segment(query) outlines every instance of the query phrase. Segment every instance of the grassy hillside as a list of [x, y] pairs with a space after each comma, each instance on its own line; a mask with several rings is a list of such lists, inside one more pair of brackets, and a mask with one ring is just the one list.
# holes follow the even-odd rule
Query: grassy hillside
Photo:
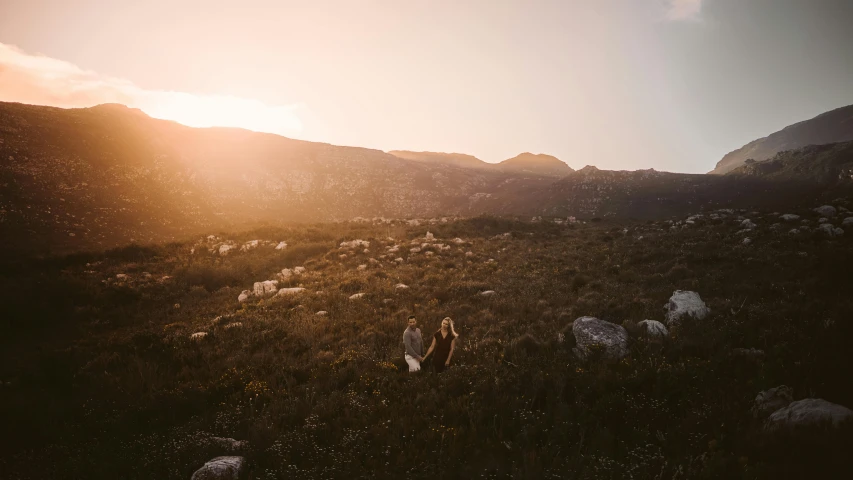
[[[237, 236], [225, 233], [193, 243], [127, 247], [102, 253], [4, 263], [0, 287], [7, 312], [0, 321], [0, 422], [6, 426], [0, 463], [4, 478], [187, 478], [208, 459], [231, 451], [212, 437], [228, 437], [248, 442], [233, 449], [249, 459], [251, 479], [284, 478], [745, 478], [838, 478], [849, 469], [850, 427], [820, 434], [766, 435], [749, 411], [757, 392], [782, 384], [792, 387], [796, 398], [816, 397], [853, 407], [850, 274], [853, 269], [853, 234], [830, 238], [815, 230], [817, 213], [801, 208], [800, 234], [771, 212], [724, 212], [676, 222], [560, 224], [485, 217], [422, 225], [347, 223], [260, 230]], [[442, 375], [405, 373], [400, 337], [412, 312], [428, 335], [445, 315], [454, 318], [461, 338], [454, 366]], [[618, 364], [575, 358], [568, 324], [586, 314], [624, 325], [631, 335], [630, 355]], [[661, 342], [639, 335], [635, 322], [663, 318], [663, 306], [676, 289], [697, 291], [713, 312], [703, 322], [686, 323]], [[307, 270], [282, 281], [278, 287], [305, 287], [304, 293], [238, 302], [240, 292], [297, 265]], [[368, 240], [369, 247], [341, 248], [342, 241]], [[271, 241], [246, 252], [238, 248], [255, 239]], [[238, 247], [223, 257], [217, 248], [228, 240]], [[764, 355], [737, 355], [737, 348], [760, 348]], [[741, 233], [746, 217], [757, 227]]]

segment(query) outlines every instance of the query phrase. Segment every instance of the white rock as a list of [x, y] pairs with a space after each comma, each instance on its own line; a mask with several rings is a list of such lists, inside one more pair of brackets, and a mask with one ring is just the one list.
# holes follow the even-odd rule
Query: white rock
[[836, 215], [836, 211], [835, 207], [828, 205], [824, 205], [814, 209], [814, 211], [822, 216], [827, 217], [833, 217]]
[[283, 241], [281, 241], [276, 245], [275, 250], [283, 250], [287, 248], [287, 243]]
[[126, 274], [117, 274], [116, 276], [116, 280], [121, 281], [125, 281], [129, 280], [129, 276]]
[[293, 271], [292, 270], [288, 268], [283, 268], [280, 273], [280, 277], [283, 279], [287, 279], [291, 277], [293, 275]]
[[202, 467], [193, 473], [191, 480], [235, 480], [239, 479], [245, 468], [245, 458], [238, 456], [221, 456], [213, 459], [204, 464]]
[[366, 264], [362, 264], [357, 267], [357, 271], [363, 271], [367, 270], [367, 266]]
[[328, 312], [326, 311], [319, 311], [314, 314], [317, 316], [327, 316], [328, 314]]
[[242, 323], [240, 322], [233, 322], [224, 326], [223, 328], [228, 329], [234, 328], [238, 328], [242, 327]]
[[274, 294], [277, 290], [278, 280], [268, 280], [261, 282], [255, 282], [253, 285], [253, 293], [255, 296], [262, 297], [270, 294]]
[[404, 261], [405, 260], [401, 257], [399, 257], [394, 260], [397, 263], [403, 263]]
[[435, 238], [433, 234], [428, 231], [424, 237], [427, 241], [431, 241], [435, 240]]
[[[831, 237], [836, 236], [835, 232], [835, 228], [832, 224], [828, 223], [824, 223], [819, 225], [818, 230], [822, 232]], [[843, 229], [841, 233], [843, 234]]]
[[340, 245], [341, 248], [348, 248], [352, 249], [364, 247], [365, 248], [369, 247], [370, 242], [359, 239], [354, 240], [342, 242]]
[[190, 335], [190, 339], [195, 340], [200, 340], [206, 337], [207, 336], [207, 332], [197, 332]]
[[474, 256], [474, 253], [470, 251], [468, 251], [465, 253], [466, 257], [470, 257]]
[[849, 408], [820, 399], [809, 398], [795, 401], [771, 414], [765, 425], [766, 430], [775, 430], [787, 428], [823, 426], [839, 427], [843, 422], [853, 419], [853, 412]]
[[301, 287], [294, 287], [290, 288], [283, 288], [279, 289], [276, 295], [281, 296], [292, 295], [301, 293], [305, 291], [305, 288]]
[[357, 293], [352, 295], [348, 298], [351, 300], [361, 299], [365, 294], [366, 293]]
[[300, 266], [298, 266], [293, 268], [293, 273], [296, 274], [301, 274], [305, 273], [306, 269], [307, 268]]
[[640, 322], [639, 321], [638, 326], [642, 327], [648, 336], [653, 337], [667, 337], [669, 334], [668, 330], [664, 324], [658, 321], [654, 320], [644, 320]]
[[742, 244], [745, 246], [749, 246], [747, 245], [751, 244], [751, 239], [747, 237], [743, 239]]
[[602, 358], [608, 360], [618, 360], [628, 355], [628, 335], [626, 330], [621, 326], [593, 317], [580, 317], [573, 322], [572, 331], [576, 341], [575, 354], [580, 358], [586, 358], [596, 349], [601, 348]]
[[[458, 237], [452, 240], [454, 244], [460, 245], [466, 243], [466, 241]], [[852, 216], [851, 218], [853, 218]]]
[[422, 249], [419, 247], [414, 247], [409, 249], [410, 253], [417, 253], [421, 252]]
[[698, 293], [690, 291], [684, 291], [678, 290], [674, 292], [669, 301], [664, 307], [666, 311], [666, 324], [670, 326], [679, 324], [683, 318], [689, 317], [698, 320], [704, 319], [710, 312], [710, 310], [701, 299]]
[[746, 229], [752, 229], [756, 228], [757, 225], [754, 223], [749, 219], [746, 219], [741, 222], [741, 226]]
[[248, 251], [258, 247], [258, 246], [260, 242], [259, 240], [253, 240], [245, 243], [240, 247], [241, 251]]
[[238, 297], [238, 302], [242, 303], [248, 300], [252, 293], [248, 290], [244, 290]]
[[784, 385], [776, 387], [761, 392], [756, 396], [752, 410], [753, 415], [757, 418], [766, 418], [774, 412], [787, 406], [793, 402], [793, 392], [791, 388]]
[[487, 290], [485, 291], [479, 292], [479, 295], [482, 296], [493, 296], [497, 293], [493, 290]]
[[228, 253], [235, 247], [231, 245], [224, 244], [219, 247], [218, 253], [223, 256], [228, 255]]
[[410, 287], [402, 283], [399, 283], [395, 285], [395, 289], [400, 290], [410, 289], [408, 288]]
[[784, 214], [778, 217], [784, 221], [795, 221], [800, 219], [800, 215], [790, 214]]

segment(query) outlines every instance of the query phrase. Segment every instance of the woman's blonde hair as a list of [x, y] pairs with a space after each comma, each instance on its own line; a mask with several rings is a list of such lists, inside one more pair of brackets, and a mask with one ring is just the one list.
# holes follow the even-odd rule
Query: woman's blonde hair
[[455, 338], [459, 336], [456, 332], [454, 328], [454, 324], [453, 320], [449, 317], [445, 317], [442, 321], [447, 320], [449, 323], [449, 330], [453, 336]]

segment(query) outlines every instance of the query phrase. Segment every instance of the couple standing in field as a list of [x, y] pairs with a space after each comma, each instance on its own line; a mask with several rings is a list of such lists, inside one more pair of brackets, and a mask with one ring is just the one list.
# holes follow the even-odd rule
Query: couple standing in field
[[417, 321], [414, 315], [409, 315], [408, 320], [408, 325], [403, 335], [403, 341], [405, 348], [405, 359], [409, 367], [409, 372], [415, 372], [420, 371], [422, 362], [433, 353], [433, 367], [435, 372], [440, 373], [449, 367], [458, 336], [454, 329], [452, 320], [448, 317], [442, 320], [440, 329], [433, 334], [432, 343], [425, 355], [423, 352], [424, 346], [421, 330], [417, 326]]

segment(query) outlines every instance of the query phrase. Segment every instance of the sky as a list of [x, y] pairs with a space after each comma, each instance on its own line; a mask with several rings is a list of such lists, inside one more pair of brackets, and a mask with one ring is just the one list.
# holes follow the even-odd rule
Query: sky
[[78, 108], [112, 101], [140, 108], [153, 116], [196, 126], [236, 126], [314, 141], [373, 148], [467, 153], [493, 163], [527, 152], [552, 154], [577, 169], [589, 164], [605, 169], [646, 169], [707, 173], [725, 153], [796, 122], [853, 102], [853, 2], [846, 0], [431, 0], [290, 1], [282, 0], [0, 0], [0, 100]]

